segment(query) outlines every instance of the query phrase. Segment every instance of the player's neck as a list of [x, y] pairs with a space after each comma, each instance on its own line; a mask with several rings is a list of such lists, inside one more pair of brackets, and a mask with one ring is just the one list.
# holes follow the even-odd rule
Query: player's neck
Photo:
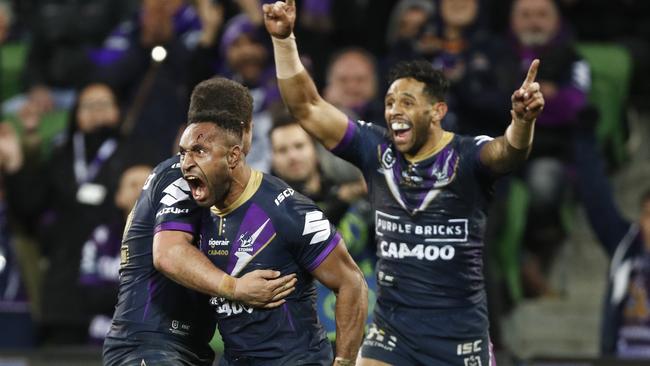
[[230, 188], [223, 202], [218, 202], [214, 205], [220, 209], [224, 209], [228, 207], [236, 201], [244, 192], [252, 175], [252, 171], [251, 167], [244, 163], [239, 165], [233, 169], [232, 175], [232, 179]]
[[425, 159], [431, 156], [436, 153], [440, 150], [449, 142], [451, 134], [445, 131], [441, 128], [433, 128], [430, 132], [429, 138], [415, 154], [411, 154], [405, 153], [404, 156], [411, 162], [417, 162]]

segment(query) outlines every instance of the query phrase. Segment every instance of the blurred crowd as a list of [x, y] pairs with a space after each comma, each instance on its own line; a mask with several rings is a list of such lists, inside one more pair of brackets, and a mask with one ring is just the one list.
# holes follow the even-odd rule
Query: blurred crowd
[[[215, 75], [226, 76], [248, 87], [254, 99], [252, 147], [246, 161], [257, 170], [275, 174], [318, 203], [343, 234], [353, 254], [370, 279], [374, 260], [373, 219], [365, 198], [366, 187], [359, 172], [318, 146], [285, 111], [277, 88], [271, 42], [263, 24], [260, 0], [0, 0], [0, 88], [3, 121], [0, 125], [0, 320], [18, 331], [0, 335], [0, 347], [101, 343], [116, 301], [120, 242], [124, 223], [152, 167], [176, 152], [177, 140], [185, 122], [189, 96], [194, 84]], [[579, 184], [581, 163], [599, 158], [609, 171], [625, 163], [626, 108], [644, 108], [641, 101], [650, 94], [650, 2], [639, 0], [297, 0], [300, 54], [325, 98], [353, 118], [384, 125], [383, 104], [388, 69], [400, 61], [421, 57], [443, 70], [452, 85], [447, 100], [450, 110], [442, 125], [450, 132], [475, 135], [502, 135], [510, 120], [510, 98], [534, 58], [541, 59], [538, 79], [547, 104], [537, 123], [534, 148], [526, 166], [497, 184], [487, 239], [487, 274], [493, 317], [493, 340], [499, 345], [498, 316], [510, 311], [523, 297], [555, 296], [557, 291], [548, 284], [547, 273], [571, 225], [570, 208], [580, 202], [590, 184]], [[576, 158], [576, 145], [585, 134], [594, 136], [594, 156]], [[650, 309], [639, 317], [650, 328]], [[617, 352], [611, 346], [602, 352]]]

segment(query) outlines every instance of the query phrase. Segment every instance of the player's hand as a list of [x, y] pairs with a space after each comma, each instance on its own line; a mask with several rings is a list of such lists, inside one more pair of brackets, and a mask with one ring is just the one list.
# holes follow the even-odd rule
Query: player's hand
[[535, 80], [539, 66], [539, 60], [535, 59], [531, 64], [526, 77], [520, 88], [513, 93], [511, 98], [512, 104], [512, 108], [511, 113], [513, 120], [526, 123], [533, 123], [543, 109], [545, 101], [540, 89], [540, 85]]
[[11, 174], [19, 170], [22, 166], [24, 157], [20, 141], [14, 128], [8, 122], [0, 122], [0, 172], [5, 172]]
[[271, 36], [282, 39], [289, 37], [292, 34], [295, 23], [296, 15], [296, 11], [295, 0], [287, 0], [286, 2], [282, 1], [277, 1], [272, 4], [264, 4], [263, 6], [264, 22], [267, 30]]
[[285, 302], [284, 298], [290, 294], [295, 289], [295, 285], [297, 281], [295, 273], [280, 277], [280, 271], [266, 270], [255, 270], [237, 279], [234, 300], [259, 308], [273, 308], [281, 305]]

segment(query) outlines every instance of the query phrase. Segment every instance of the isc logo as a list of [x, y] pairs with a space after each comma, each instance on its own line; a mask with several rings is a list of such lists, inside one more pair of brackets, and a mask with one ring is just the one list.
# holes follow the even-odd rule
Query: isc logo
[[480, 352], [482, 350], [481, 347], [482, 340], [477, 340], [477, 341], [460, 344], [457, 345], [457, 355], [461, 356], [463, 355], [467, 355]]
[[277, 206], [278, 206], [287, 198], [293, 195], [296, 192], [291, 188], [287, 188], [277, 196], [274, 201], [276, 205]]

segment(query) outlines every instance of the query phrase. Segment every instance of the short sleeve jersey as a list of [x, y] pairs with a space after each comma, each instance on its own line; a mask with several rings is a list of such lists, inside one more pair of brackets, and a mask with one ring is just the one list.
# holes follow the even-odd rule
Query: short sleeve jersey
[[344, 137], [332, 151], [360, 168], [368, 182], [370, 200], [375, 212], [375, 235], [379, 260], [377, 265], [378, 295], [379, 302], [397, 304], [405, 307], [446, 309], [472, 306], [485, 301], [482, 267], [483, 238], [486, 222], [486, 209], [494, 176], [479, 161], [480, 148], [492, 138], [486, 136], [470, 137], [444, 132], [440, 142], [432, 151], [418, 160], [408, 160], [394, 147], [386, 129], [360, 121], [350, 121]]
[[198, 246], [198, 228], [202, 211], [191, 198], [190, 189], [182, 176], [178, 157], [173, 157], [158, 165], [147, 180], [127, 222], [122, 241], [118, 300], [108, 337], [128, 340], [137, 337], [144, 337], [176, 340], [185, 344], [206, 347], [215, 329], [214, 323], [209, 324], [209, 308], [206, 304], [209, 297], [183, 287], [165, 276], [154, 268], [152, 253], [154, 233], [166, 230], [181, 231], [189, 233], [195, 236], [194, 244]]
[[204, 217], [201, 227], [201, 249], [215, 265], [231, 275], [238, 277], [257, 269], [271, 269], [279, 271], [284, 275], [295, 272], [298, 280], [295, 291], [286, 298], [287, 302], [277, 309], [255, 309], [221, 298], [212, 298], [211, 302], [225, 346], [226, 354], [270, 360], [284, 358], [291, 355], [323, 355], [324, 360], [310, 360], [316, 362], [331, 363], [331, 348], [324, 329], [318, 319], [316, 307], [316, 290], [311, 272], [318, 268], [340, 241], [341, 237], [319, 208], [310, 200], [292, 189], [284, 182], [276, 178], [253, 170], [250, 180], [241, 197], [228, 208], [222, 211], [213, 208], [210, 214]]

